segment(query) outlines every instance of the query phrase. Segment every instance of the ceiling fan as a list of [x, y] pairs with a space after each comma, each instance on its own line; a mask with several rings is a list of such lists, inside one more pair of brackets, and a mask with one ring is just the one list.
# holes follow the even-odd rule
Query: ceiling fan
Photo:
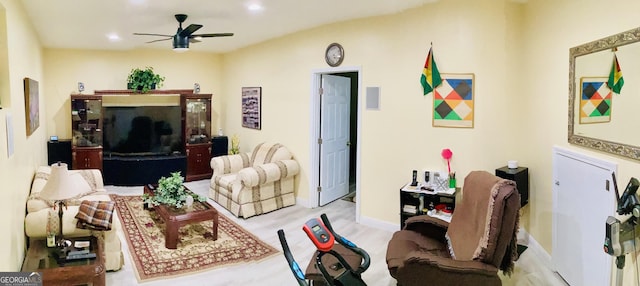
[[201, 34], [193, 34], [194, 32], [203, 27], [203, 25], [197, 24], [191, 24], [184, 29], [182, 27], [182, 23], [189, 17], [185, 14], [175, 14], [175, 19], [179, 22], [179, 26], [175, 34], [176, 35], [155, 34], [151, 33], [132, 33], [136, 35], [161, 36], [166, 38], [150, 41], [146, 43], [151, 43], [160, 41], [164, 41], [173, 39], [173, 47], [174, 51], [184, 51], [188, 50], [190, 42], [195, 43], [200, 42], [200, 39], [204, 38], [215, 37], [220, 37], [233, 36], [233, 33], [223, 33]]

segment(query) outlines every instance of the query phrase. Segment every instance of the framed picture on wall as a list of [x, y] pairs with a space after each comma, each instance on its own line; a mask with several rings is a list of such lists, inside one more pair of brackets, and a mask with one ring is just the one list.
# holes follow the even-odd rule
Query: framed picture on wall
[[25, 107], [26, 127], [26, 131], [28, 137], [39, 127], [39, 95], [38, 82], [32, 79], [28, 78], [23, 78], [24, 87]]
[[261, 130], [261, 87], [242, 87], [242, 126], [248, 128]]
[[435, 89], [433, 95], [434, 104], [433, 107], [433, 127], [446, 127], [473, 128], [474, 124], [474, 74], [470, 73], [458, 74], [446, 74], [441, 74], [442, 84]]
[[604, 123], [611, 121], [612, 90], [607, 86], [608, 77], [581, 77], [580, 82], [580, 97], [579, 124], [599, 123]]

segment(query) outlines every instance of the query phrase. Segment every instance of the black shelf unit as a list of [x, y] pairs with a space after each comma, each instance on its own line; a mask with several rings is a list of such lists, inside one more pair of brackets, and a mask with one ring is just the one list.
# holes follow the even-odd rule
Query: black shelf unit
[[495, 175], [502, 178], [512, 180], [516, 182], [516, 186], [519, 193], [520, 193], [521, 207], [523, 207], [528, 203], [529, 197], [529, 173], [527, 167], [520, 167], [511, 169], [506, 166], [504, 166], [495, 170]]
[[[455, 209], [456, 195], [458, 192], [458, 188], [453, 194], [439, 193], [434, 194], [415, 191], [405, 190], [403, 186], [400, 190], [400, 227], [404, 227], [404, 223], [409, 217], [425, 214], [439, 204], [444, 204], [446, 208], [452, 211]], [[410, 206], [411, 209], [415, 208], [415, 213], [405, 211], [405, 206]]]

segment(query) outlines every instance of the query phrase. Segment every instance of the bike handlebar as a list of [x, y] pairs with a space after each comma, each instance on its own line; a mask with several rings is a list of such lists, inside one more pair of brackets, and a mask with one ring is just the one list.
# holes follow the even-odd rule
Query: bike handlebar
[[294, 259], [291, 253], [283, 230], [281, 229], [277, 231], [279, 238], [281, 244], [283, 249], [284, 255], [299, 285], [300, 286], [309, 286], [305, 279], [305, 276], [298, 264]]
[[363, 258], [363, 261], [356, 271], [356, 273], [360, 274], [364, 272], [370, 265], [370, 257], [367, 252], [360, 248], [352, 242], [341, 236], [334, 231], [329, 220], [324, 212], [321, 216], [322, 221], [327, 228], [340, 244], [341, 244], [353, 252], [357, 254]]

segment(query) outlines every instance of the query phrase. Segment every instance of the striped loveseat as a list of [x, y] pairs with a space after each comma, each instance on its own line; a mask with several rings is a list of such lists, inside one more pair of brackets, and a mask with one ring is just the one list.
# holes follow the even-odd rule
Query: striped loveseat
[[213, 170], [213, 174], [210, 184], [209, 197], [238, 217], [248, 218], [252, 216], [262, 214], [295, 204], [295, 177], [299, 172], [299, 165], [287, 148], [278, 143], [270, 144], [264, 142], [257, 145], [251, 153], [244, 153], [211, 158], [211, 166]]

